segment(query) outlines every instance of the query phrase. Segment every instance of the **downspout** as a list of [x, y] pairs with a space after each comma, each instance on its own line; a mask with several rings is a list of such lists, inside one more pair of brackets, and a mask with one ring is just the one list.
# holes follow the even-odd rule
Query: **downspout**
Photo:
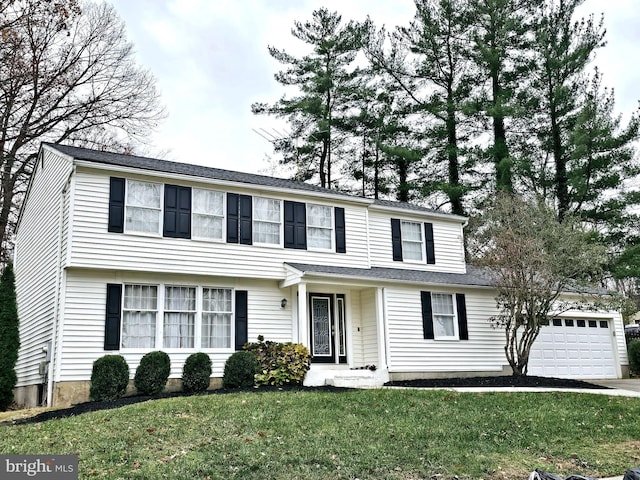
[[48, 368], [47, 391], [47, 406], [52, 406], [54, 377], [57, 354], [56, 348], [57, 344], [56, 340], [60, 321], [59, 315], [60, 305], [62, 266], [63, 261], [62, 256], [62, 243], [64, 216], [64, 207], [65, 197], [70, 186], [72, 177], [75, 173], [75, 165], [71, 170], [60, 194], [58, 216], [58, 226], [56, 264], [55, 293], [53, 320], [53, 325], [51, 339], [51, 343], [50, 360]]

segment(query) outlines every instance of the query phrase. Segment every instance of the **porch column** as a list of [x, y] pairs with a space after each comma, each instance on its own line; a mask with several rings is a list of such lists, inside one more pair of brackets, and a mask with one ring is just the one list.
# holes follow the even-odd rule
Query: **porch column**
[[297, 301], [298, 313], [297, 317], [298, 319], [298, 342], [301, 343], [308, 348], [310, 348], [308, 334], [307, 304], [307, 291], [306, 284], [302, 282], [298, 284], [298, 292]]
[[380, 369], [386, 369], [387, 365], [386, 344], [387, 344], [385, 323], [386, 321], [386, 314], [384, 298], [384, 288], [380, 287], [376, 289], [376, 311], [377, 329], [378, 351], [378, 360]]

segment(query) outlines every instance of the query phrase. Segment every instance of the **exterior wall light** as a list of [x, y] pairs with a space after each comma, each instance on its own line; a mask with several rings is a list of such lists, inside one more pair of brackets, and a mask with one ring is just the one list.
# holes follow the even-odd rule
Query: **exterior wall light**
[[285, 298], [284, 297], [281, 301], [280, 305], [282, 309], [286, 308], [287, 303], [287, 299]]

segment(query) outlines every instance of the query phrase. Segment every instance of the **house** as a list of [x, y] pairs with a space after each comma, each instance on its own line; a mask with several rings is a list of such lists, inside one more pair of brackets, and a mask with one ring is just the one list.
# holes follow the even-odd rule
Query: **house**
[[[465, 264], [463, 241], [465, 218], [405, 203], [368, 199], [289, 180], [60, 145], [43, 143], [17, 225], [15, 263], [21, 342], [17, 371], [16, 400], [22, 404], [62, 405], [87, 400], [93, 361], [108, 353], [123, 354], [133, 374], [143, 354], [156, 349], [169, 353], [172, 363], [169, 388], [179, 388], [184, 360], [195, 351], [208, 352], [213, 362], [212, 388], [220, 384], [225, 360], [245, 343], [263, 335], [267, 340], [301, 342], [309, 347], [314, 360], [305, 381], [309, 385], [379, 386], [390, 379], [474, 375], [511, 374], [504, 353], [503, 331], [494, 329], [488, 319], [496, 313], [495, 292], [487, 280]], [[544, 329], [533, 354], [529, 373], [580, 378], [616, 378], [629, 374], [621, 316], [618, 312], [573, 312], [565, 314]]]

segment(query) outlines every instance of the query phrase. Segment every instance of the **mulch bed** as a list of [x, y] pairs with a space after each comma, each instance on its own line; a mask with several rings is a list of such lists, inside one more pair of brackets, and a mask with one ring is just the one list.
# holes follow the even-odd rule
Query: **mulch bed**
[[[0, 425], [11, 425], [37, 423], [54, 419], [59, 419], [95, 411], [107, 410], [138, 403], [165, 398], [183, 397], [193, 395], [216, 395], [234, 393], [241, 391], [250, 392], [283, 391], [307, 391], [311, 390], [320, 391], [343, 392], [349, 389], [328, 386], [316, 387], [286, 386], [288, 387], [264, 387], [240, 390], [218, 389], [196, 394], [185, 394], [184, 392], [166, 393], [154, 396], [131, 396], [112, 401], [92, 402], [81, 403], [68, 408], [43, 412], [32, 417], [3, 422]], [[536, 387], [582, 389], [608, 389], [606, 387], [577, 380], [529, 376], [500, 376], [492, 377], [446, 378], [387, 382], [384, 386], [396, 386], [420, 388], [475, 387]]]
[[419, 387], [428, 388], [465, 387], [527, 387], [550, 388], [585, 389], [608, 389], [608, 387], [594, 384], [578, 380], [531, 376], [497, 376], [493, 377], [446, 378], [425, 379], [387, 382], [385, 386]]

